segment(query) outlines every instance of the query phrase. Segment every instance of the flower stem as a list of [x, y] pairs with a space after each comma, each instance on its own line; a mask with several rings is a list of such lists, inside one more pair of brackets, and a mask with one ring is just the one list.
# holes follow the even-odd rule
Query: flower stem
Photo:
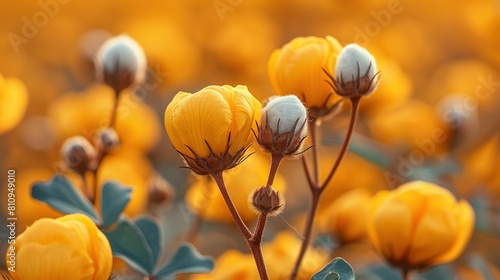
[[403, 269], [403, 275], [402, 277], [404, 277], [401, 279], [406, 280], [410, 280], [410, 271], [406, 269]]
[[318, 129], [318, 122], [317, 120], [313, 120], [310, 125], [309, 128], [313, 146], [312, 148], [313, 156], [313, 171], [314, 181], [315, 187], [319, 186], [319, 160], [318, 151], [319, 147], [318, 142], [319, 144]]
[[312, 200], [306, 223], [304, 230], [304, 239], [293, 271], [290, 279], [292, 280], [296, 279], [299, 270], [304, 256], [310, 241], [311, 237], [312, 228], [322, 192], [326, 187], [338, 168], [349, 146], [350, 140], [355, 126], [358, 113], [360, 97], [351, 98], [352, 109], [349, 124], [344, 141], [338, 156], [334, 164], [325, 181], [321, 184], [319, 183], [318, 144], [317, 122], [313, 122], [310, 127], [310, 130], [313, 143], [313, 165], [314, 180], [310, 180], [307, 165], [305, 161], [303, 161], [306, 173], [308, 177], [308, 181], [312, 194]]
[[252, 237], [252, 234], [248, 228], [243, 221], [232, 201], [226, 187], [223, 179], [222, 172], [216, 172], [218, 173], [211, 174], [214, 179], [216, 182], [225, 202], [237, 226], [242, 233], [245, 239], [248, 240]]
[[278, 168], [283, 158], [283, 156], [277, 155], [272, 155], [272, 160], [270, 169], [266, 186], [267, 188], [271, 188], [273, 184], [275, 176], [276, 176]]
[[304, 230], [304, 237], [299, 254], [298, 256], [290, 279], [296, 279], [299, 270], [304, 256], [308, 246], [310, 242], [312, 230], [314, 219], [319, 203], [321, 192], [320, 188], [312, 188], [312, 200], [309, 212], [307, 217], [306, 224]]
[[245, 224], [241, 218], [230, 197], [228, 193], [223, 179], [222, 172], [216, 172], [218, 173], [211, 174], [216, 182], [230, 212], [237, 226], [242, 233], [254, 257], [255, 262], [261, 279], [264, 280], [268, 280], [269, 279], [266, 268], [262, 253], [261, 246], [261, 241], [264, 229], [267, 219], [267, 214], [260, 214], [258, 218], [257, 225], [255, 230], [255, 234], [252, 234]]
[[196, 240], [196, 238], [203, 222], [203, 219], [202, 212], [198, 212], [195, 216], [190, 225], [186, 236], [186, 242], [192, 243], [193, 245]]
[[120, 92], [115, 89], [114, 91], [115, 95], [114, 97], [113, 106], [111, 114], [109, 128], [113, 128], [116, 122], [117, 115], [118, 103], [120, 95]]
[[82, 174], [78, 174], [80, 175], [83, 187], [83, 191], [85, 196], [91, 201], [95, 200], [91, 197], [92, 193], [92, 192], [89, 188], [88, 182], [86, 177], [85, 175], [87, 174], [83, 173]]
[[267, 280], [269, 279], [268, 275], [262, 252], [261, 244], [263, 233], [267, 219], [267, 214], [259, 214], [256, 227], [255, 232], [251, 238], [247, 242], [252, 253], [258, 270], [259, 271], [259, 275], [262, 280]]
[[345, 139], [342, 146], [336, 161], [326, 179], [323, 183], [320, 188], [322, 189], [326, 187], [332, 178], [339, 166], [344, 156], [348, 149], [351, 137], [355, 126], [358, 113], [360, 97], [355, 97], [350, 99], [352, 106], [350, 120]]

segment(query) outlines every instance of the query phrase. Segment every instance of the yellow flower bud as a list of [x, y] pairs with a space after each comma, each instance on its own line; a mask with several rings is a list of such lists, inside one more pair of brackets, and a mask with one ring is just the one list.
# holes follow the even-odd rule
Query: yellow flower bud
[[0, 75], [0, 135], [4, 133], [9, 131], [18, 125], [21, 121], [23, 117], [27, 107], [29, 98], [27, 90], [23, 83], [19, 80], [10, 78], [6, 79]]
[[260, 102], [255, 99], [245, 86], [240, 85], [235, 87], [227, 86], [209, 86], [193, 94], [185, 92], [179, 92], [167, 107], [165, 113], [165, 127], [168, 135], [175, 149], [181, 154], [189, 168], [198, 174], [211, 174], [232, 168], [240, 163], [246, 150], [253, 140], [252, 128], [256, 125], [256, 120], [260, 120], [261, 108]]
[[317, 118], [328, 114], [335, 110], [342, 98], [335, 93], [332, 88], [326, 81], [329, 79], [326, 73], [330, 73], [334, 75], [334, 69], [337, 57], [343, 48], [335, 38], [328, 36], [326, 38], [310, 37], [299, 37], [294, 39], [280, 49], [274, 51], [270, 58], [268, 66], [269, 76], [271, 82], [276, 92], [280, 95], [286, 95], [293, 94], [298, 96], [305, 104], [310, 111], [311, 118]]
[[330, 206], [327, 210], [326, 217], [323, 221], [323, 227], [336, 238], [339, 243], [344, 244], [359, 240], [367, 236], [366, 227], [367, 216], [369, 212], [372, 195], [367, 189], [361, 188], [354, 189], [340, 196], [332, 202]]
[[472, 234], [474, 221], [474, 211], [467, 201], [458, 202], [449, 191], [434, 184], [422, 181], [414, 181], [402, 185], [392, 192], [384, 191], [378, 193], [373, 199], [368, 219], [368, 231], [372, 244], [379, 253], [391, 264], [407, 270], [424, 268], [435, 265], [449, 262], [455, 260], [462, 252], [466, 246]]
[[[262, 246], [263, 255], [265, 256], [266, 267], [269, 275], [269, 279], [289, 279], [302, 241], [292, 232], [283, 231], [277, 233], [274, 239]], [[227, 250], [221, 256], [217, 258], [214, 270], [207, 274], [194, 275], [192, 279], [197, 280], [219, 279], [230, 280], [250, 280], [259, 279], [258, 272], [252, 254], [244, 254], [235, 250]], [[326, 264], [328, 257], [325, 253], [315, 249], [309, 248], [304, 258], [305, 265], [301, 267], [297, 279], [309, 279]]]
[[12, 278], [16, 280], [76, 279], [89, 280], [107, 280], [111, 274], [112, 262], [112, 254], [110, 244], [104, 235], [87, 216], [80, 214], [73, 214], [56, 219], [43, 218], [37, 221], [24, 232], [16, 238], [15, 242], [16, 260], [15, 272], [11, 272]]

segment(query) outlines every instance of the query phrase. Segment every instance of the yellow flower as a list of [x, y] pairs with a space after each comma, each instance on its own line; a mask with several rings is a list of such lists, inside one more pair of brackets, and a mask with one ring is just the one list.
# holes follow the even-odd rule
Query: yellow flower
[[226, 86], [209, 86], [193, 94], [185, 92], [179, 92], [167, 107], [165, 113], [165, 127], [168, 135], [174, 147], [182, 156], [190, 168], [198, 174], [209, 174], [232, 168], [239, 163], [246, 149], [251, 143], [254, 137], [251, 131], [255, 124], [256, 120], [260, 120], [261, 103], [255, 99], [245, 86], [240, 85], [235, 87], [224, 85]]
[[[63, 215], [62, 214], [45, 203], [34, 199], [31, 195], [31, 188], [34, 182], [39, 181], [48, 181], [53, 176], [54, 172], [49, 166], [45, 167], [26, 167], [17, 169], [15, 173], [20, 174], [16, 178], [16, 200], [23, 202], [16, 205], [16, 213], [18, 217], [17, 224], [18, 229], [22, 231], [37, 220], [43, 218], [57, 218]], [[5, 186], [1, 191], [2, 197], [7, 198], [7, 189]], [[6, 206], [3, 210], [4, 215], [8, 215]]]
[[[103, 85], [92, 85], [82, 93], [67, 93], [56, 99], [49, 108], [48, 113], [49, 117], [53, 120], [60, 138], [61, 142], [71, 136], [84, 134], [84, 136], [91, 137], [100, 129], [109, 124], [114, 96], [113, 90]], [[158, 142], [160, 135], [160, 124], [157, 116], [153, 109], [129, 92], [123, 92], [120, 97], [118, 108], [117, 121], [115, 129], [120, 140], [120, 148], [130, 147], [142, 151], [146, 152], [152, 149]]]
[[[318, 209], [318, 217], [326, 217], [331, 203], [343, 194], [357, 188], [366, 188], [374, 192], [387, 188], [387, 182], [382, 169], [353, 153], [348, 153], [342, 161], [333, 179], [330, 181], [322, 195]], [[319, 162], [320, 172], [320, 181], [324, 181], [331, 168], [336, 156], [338, 153], [338, 149], [326, 148], [320, 148], [320, 154], [325, 156], [321, 157]], [[353, 174], [363, 174], [363, 176], [353, 176]], [[293, 203], [289, 199], [288, 203]]]
[[37, 221], [24, 232], [17, 237], [14, 244], [16, 252], [15, 272], [11, 272], [11, 276], [16, 280], [42, 280], [51, 279], [55, 280], [70, 279], [107, 280], [110, 276], [112, 264], [112, 254], [110, 244], [106, 238], [89, 218], [81, 214], [73, 214], [56, 219], [43, 218]]
[[441, 154], [447, 150], [450, 138], [450, 127], [446, 124], [441, 116], [429, 105], [419, 100], [411, 100], [406, 103], [393, 109], [387, 110], [382, 114], [378, 114], [367, 120], [368, 121], [373, 138], [396, 148], [404, 149], [410, 149], [414, 156], [420, 158], [430, 157]]
[[399, 62], [393, 58], [386, 55], [379, 51], [372, 52], [377, 59], [377, 65], [383, 76], [378, 82], [378, 86], [375, 94], [370, 95], [369, 98], [364, 98], [362, 103], [360, 101], [360, 111], [369, 115], [370, 116], [375, 116], [379, 114], [383, 114], [383, 111], [399, 106], [407, 102], [412, 93], [413, 87], [412, 81], [407, 73], [402, 68]]
[[449, 191], [434, 184], [422, 181], [414, 181], [402, 185], [392, 192], [384, 191], [378, 193], [373, 199], [368, 219], [368, 232], [372, 243], [376, 250], [391, 264], [407, 270], [424, 268], [435, 265], [449, 262], [455, 260], [462, 252], [466, 246], [472, 234], [474, 221], [474, 213], [472, 207], [465, 201], [458, 202]]
[[330, 206], [326, 211], [326, 216], [322, 222], [325, 229], [336, 237], [337, 241], [344, 244], [359, 240], [367, 236], [366, 228], [367, 216], [369, 212], [372, 195], [367, 189], [359, 188], [350, 191], [340, 196], [332, 202]]
[[[262, 249], [266, 266], [268, 271], [269, 279], [288, 279], [293, 269], [297, 255], [299, 251], [302, 240], [297, 237], [292, 233], [288, 232], [279, 232], [272, 242], [264, 244]], [[194, 280], [201, 280], [210, 279], [213, 280], [250, 280], [259, 279], [258, 272], [253, 258], [251, 254], [243, 254], [235, 250], [228, 250], [217, 259], [215, 268], [211, 273], [202, 275], [195, 275]], [[297, 279], [311, 279], [312, 275], [323, 267], [326, 263], [327, 259], [326, 255], [315, 250], [308, 249], [303, 262], [304, 264], [299, 272]]]
[[19, 124], [25, 113], [28, 103], [28, 94], [26, 88], [22, 82], [16, 79], [11, 78], [9, 79], [4, 79], [0, 74], [0, 135], [4, 133], [9, 131]]
[[236, 250], [229, 250], [225, 252], [217, 259], [215, 268], [212, 272], [208, 274], [204, 274], [196, 275], [192, 278], [195, 280], [250, 280], [259, 279], [259, 275], [252, 255], [248, 254], [244, 254]]
[[[279, 232], [272, 241], [263, 245], [263, 254], [267, 266], [270, 279], [289, 279], [292, 271], [303, 240], [295, 233], [285, 231], [283, 232]], [[326, 264], [328, 257], [326, 253], [312, 248], [308, 248], [305, 254], [297, 279], [309, 279]]]
[[[258, 216], [251, 209], [248, 200], [248, 198], [252, 191], [262, 186], [266, 183], [270, 165], [270, 161], [261, 154], [253, 154], [240, 165], [233, 169], [225, 175], [225, 182], [229, 193], [242, 219], [247, 222], [254, 220]], [[190, 187], [186, 194], [186, 203], [196, 211], [200, 212], [205, 219], [225, 222], [230, 224], [234, 223], [232, 216], [229, 212], [214, 180], [208, 177], [199, 177]], [[284, 178], [278, 173], [275, 178], [272, 188], [284, 194], [286, 187]]]
[[286, 95], [293, 94], [299, 97], [311, 111], [312, 117], [319, 117], [330, 113], [335, 106], [342, 98], [333, 92], [333, 88], [325, 81], [329, 79], [324, 71], [328, 71], [331, 75], [335, 77], [334, 69], [337, 57], [342, 49], [341, 45], [335, 38], [328, 36], [326, 38], [311, 37], [299, 37], [294, 39], [280, 49], [274, 51], [271, 56], [268, 64], [269, 78], [276, 92], [280, 95]]

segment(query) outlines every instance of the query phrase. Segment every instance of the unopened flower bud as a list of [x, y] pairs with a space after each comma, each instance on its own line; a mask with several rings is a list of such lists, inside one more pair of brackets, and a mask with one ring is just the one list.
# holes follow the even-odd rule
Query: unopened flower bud
[[175, 195], [175, 191], [171, 185], [162, 177], [158, 174], [154, 174], [149, 181], [148, 186], [148, 199], [151, 204], [156, 205], [166, 205], [173, 201]]
[[65, 167], [80, 174], [84, 174], [86, 171], [90, 170], [95, 162], [96, 156], [96, 152], [94, 148], [87, 139], [81, 136], [75, 136], [70, 138], [66, 139], [61, 148], [61, 154]]
[[477, 110], [472, 110], [466, 105], [470, 100], [470, 96], [463, 94], [453, 94], [447, 96], [442, 100], [440, 102], [437, 107], [439, 112], [442, 116], [444, 122], [450, 129], [452, 133], [451, 137], [452, 145], [463, 143], [467, 143], [475, 137], [476, 137], [479, 131], [479, 116]]
[[262, 147], [273, 155], [288, 156], [296, 154], [301, 146], [303, 141], [307, 135], [307, 110], [298, 97], [294, 95], [289, 95], [272, 98], [262, 109], [261, 124], [259, 128], [257, 140]]
[[95, 61], [96, 72], [98, 80], [107, 84], [113, 88], [118, 93], [126, 88], [139, 86], [144, 81], [146, 72], [146, 58], [143, 50], [137, 42], [131, 38], [125, 35], [121, 35], [107, 40], [100, 48], [97, 53]]
[[113, 128], [107, 128], [100, 130], [97, 134], [96, 145], [97, 145], [101, 151], [106, 153], [118, 147], [120, 144], [119, 138], [117, 133], [116, 132]]
[[271, 188], [265, 187], [261, 187], [250, 194], [249, 198], [249, 202], [253, 210], [258, 214], [266, 214], [270, 216], [275, 216], [279, 215], [283, 211], [285, 204], [284, 196], [277, 191]]
[[365, 96], [370, 94], [376, 88], [378, 81], [378, 74], [375, 59], [366, 49], [356, 44], [350, 44], [345, 46], [338, 56], [335, 67], [335, 73], [336, 77], [334, 78], [329, 75], [333, 83], [333, 87], [337, 94], [349, 98]]

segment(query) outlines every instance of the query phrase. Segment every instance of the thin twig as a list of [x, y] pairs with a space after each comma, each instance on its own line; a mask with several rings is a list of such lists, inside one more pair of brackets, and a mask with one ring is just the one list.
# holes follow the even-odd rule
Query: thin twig
[[358, 113], [360, 97], [356, 97], [350, 99], [352, 105], [350, 121], [344, 141], [338, 156], [335, 163], [327, 177], [323, 183], [320, 187], [322, 190], [326, 187], [332, 178], [339, 166], [344, 156], [348, 149], [350, 142], [351, 137], [353, 133]]

